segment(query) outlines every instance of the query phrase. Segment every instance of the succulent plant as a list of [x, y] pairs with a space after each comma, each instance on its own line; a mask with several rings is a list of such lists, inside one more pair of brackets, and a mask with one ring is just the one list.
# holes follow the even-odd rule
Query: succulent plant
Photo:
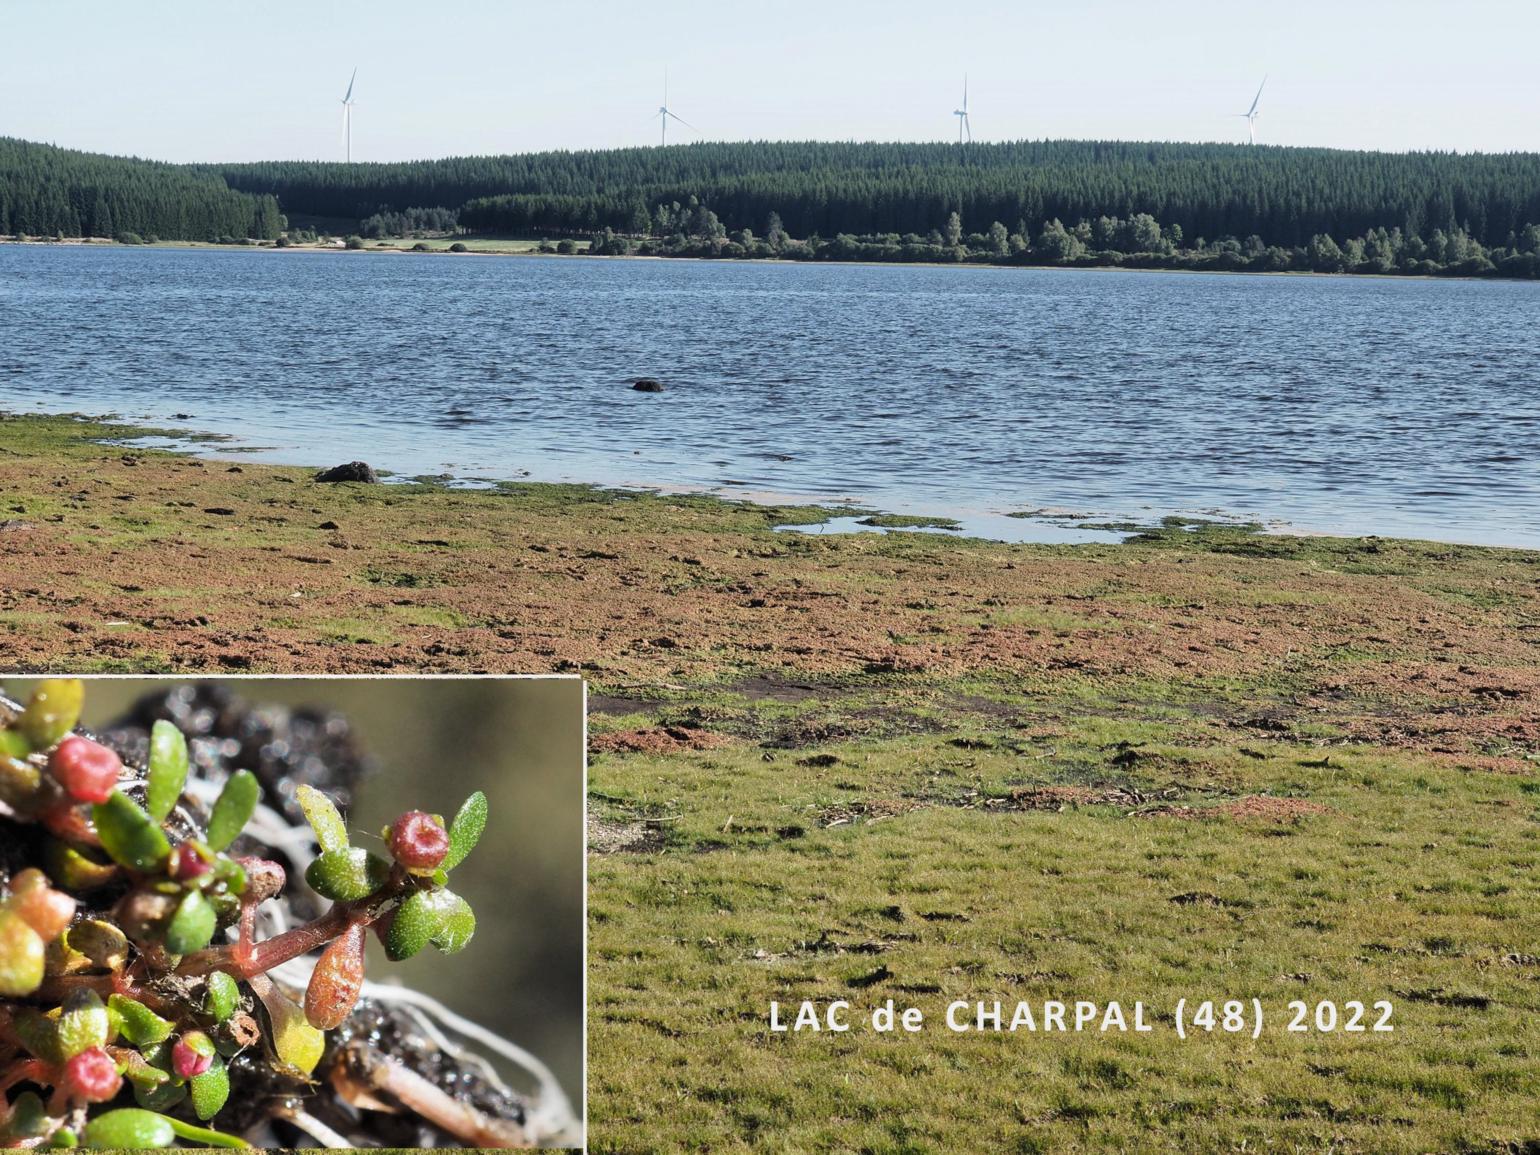
[[[332, 1083], [376, 1104], [383, 1098], [427, 1115], [445, 1133], [477, 1146], [511, 1145], [537, 1138], [456, 1100], [405, 1065], [344, 1052], [340, 1042], [363, 993], [365, 942], [372, 929], [395, 960], [431, 947], [448, 955], [466, 947], [475, 932], [475, 914], [450, 887], [450, 873], [475, 846], [487, 821], [486, 798], [473, 793], [451, 820], [411, 810], [381, 833], [385, 855], [353, 844], [339, 808], [320, 790], [301, 784], [295, 793], [320, 849], [303, 873], [308, 885], [331, 905], [311, 919], [258, 939], [264, 905], [280, 901], [290, 880], [282, 864], [257, 854], [231, 854], [261, 804], [259, 779], [243, 768], [229, 774], [210, 803], [190, 796], [187, 739], [172, 721], [153, 723], [144, 767], [127, 767], [113, 749], [76, 729], [85, 691], [78, 680], [47, 680], [10, 717], [0, 708], [0, 818], [29, 835], [36, 862], [0, 862], [0, 1146], [138, 1148], [248, 1145], [241, 1134], [219, 1128], [233, 1091], [247, 1086], [257, 1102], [286, 1087], [274, 1110], [294, 1112], [329, 1056]], [[309, 968], [302, 995], [291, 980], [296, 959]], [[327, 1144], [338, 1136], [311, 1118], [309, 1133]], [[236, 1129], [250, 1125], [246, 1107]]]

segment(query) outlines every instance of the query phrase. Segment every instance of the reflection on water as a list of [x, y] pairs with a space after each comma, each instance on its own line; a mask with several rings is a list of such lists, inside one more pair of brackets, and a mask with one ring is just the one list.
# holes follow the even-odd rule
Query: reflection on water
[[[1540, 545], [1540, 358], [1532, 335], [1540, 315], [1540, 284], [1028, 270], [397, 256], [388, 260], [311, 254], [5, 246], [0, 252], [0, 407], [117, 413], [226, 434], [272, 460], [326, 464], [359, 456], [398, 474], [584, 481], [847, 499], [885, 510], [980, 517], [1045, 506], [1147, 522], [1169, 513], [1244, 517], [1326, 531]], [[644, 373], [667, 383], [661, 395], [631, 391], [628, 380]]]

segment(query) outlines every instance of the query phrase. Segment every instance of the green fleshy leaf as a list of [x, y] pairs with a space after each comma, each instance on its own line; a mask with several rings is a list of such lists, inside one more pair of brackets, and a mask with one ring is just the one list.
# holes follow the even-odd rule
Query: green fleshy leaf
[[118, 994], [110, 994], [108, 1001], [109, 1010], [117, 1017], [119, 1032], [124, 1040], [135, 1047], [143, 1047], [162, 1042], [171, 1036], [173, 1023], [156, 1014], [143, 1004], [131, 998]]
[[309, 1023], [302, 1008], [269, 981], [259, 983], [254, 978], [251, 985], [264, 1005], [273, 1029], [271, 1043], [279, 1060], [308, 1076], [320, 1061], [325, 1049], [325, 1035]]
[[6, 1139], [17, 1140], [37, 1137], [45, 1134], [51, 1121], [39, 1096], [33, 1091], [25, 1091], [18, 1095], [11, 1107], [11, 1114], [0, 1131]]
[[260, 794], [260, 786], [255, 776], [246, 770], [237, 770], [226, 783], [212, 811], [207, 832], [207, 846], [216, 851], [223, 851], [237, 838], [254, 813]]
[[31, 743], [19, 729], [2, 729], [0, 733], [0, 757], [18, 760], [26, 758], [32, 751]]
[[188, 1091], [185, 1083], [176, 1081], [167, 1075], [165, 1080], [157, 1084], [151, 1084], [147, 1081], [131, 1081], [134, 1099], [139, 1106], [152, 1111], [165, 1111], [177, 1106], [187, 1097]]
[[93, 1047], [104, 1047], [110, 1039], [111, 1019], [106, 1005], [94, 990], [84, 990], [71, 993], [58, 1018], [56, 1029], [60, 1053], [67, 1060]]
[[154, 1112], [136, 1108], [119, 1108], [98, 1116], [88, 1122], [81, 1137], [86, 1146], [111, 1149], [168, 1148], [175, 1142], [176, 1133], [170, 1120]]
[[41, 985], [45, 974], [46, 943], [15, 911], [0, 908], [0, 997], [14, 998], [30, 995]]
[[296, 790], [296, 797], [315, 835], [318, 844], [323, 853], [344, 849], [348, 847], [349, 841], [345, 823], [335, 805], [322, 793], [307, 785], [299, 785]]
[[336, 850], [326, 851], [311, 863], [306, 872], [306, 882], [319, 894], [334, 901], [354, 901], [365, 898], [379, 890], [389, 880], [390, 866], [384, 860], [360, 848], [346, 847]]
[[[0, 752], [0, 802], [14, 807], [19, 804], [25, 806], [34, 796], [42, 779], [41, 771], [29, 761]], [[0, 731], [0, 736], [14, 735], [23, 747], [29, 744], [14, 731]]]
[[24, 1050], [37, 1058], [54, 1065], [62, 1064], [65, 1060], [60, 1047], [56, 1022], [34, 1009], [23, 1007], [14, 1013], [10, 1026]]
[[126, 935], [116, 926], [104, 920], [89, 919], [76, 923], [65, 931], [60, 941], [74, 954], [87, 961], [90, 968], [117, 971], [125, 964], [130, 949]]
[[194, 1146], [203, 1147], [248, 1148], [249, 1144], [238, 1136], [198, 1126], [172, 1117], [170, 1123], [176, 1134]]
[[187, 739], [173, 722], [162, 719], [155, 722], [151, 730], [146, 801], [149, 812], [156, 820], [165, 820], [180, 799], [188, 774], [189, 765]]
[[146, 1073], [141, 1073], [141, 1078], [131, 1079], [135, 1101], [142, 1107], [154, 1111], [165, 1111], [180, 1104], [187, 1097], [187, 1087], [185, 1081], [174, 1078], [171, 1069], [172, 1044], [167, 1041], [143, 1047], [142, 1056], [148, 1066], [164, 1074], [164, 1079], [157, 1081]]
[[223, 883], [228, 893], [237, 896], [244, 894], [248, 880], [246, 870], [232, 858], [220, 857], [215, 863], [212, 873], [215, 879]]
[[429, 892], [417, 891], [406, 898], [395, 910], [385, 937], [385, 945], [388, 956], [393, 960], [399, 961], [413, 956], [429, 943], [439, 928], [439, 917], [429, 901]]
[[230, 1092], [229, 1076], [223, 1058], [216, 1054], [209, 1069], [201, 1075], [195, 1076], [188, 1081], [191, 1102], [194, 1112], [200, 1120], [206, 1121], [214, 1117], [225, 1104]]
[[[151, 1064], [140, 1053], [133, 1051], [127, 1051], [122, 1060], [124, 1064], [123, 1076], [136, 1088], [142, 1088], [146, 1091], [152, 1091], [166, 1084], [171, 1078], [171, 1074], [167, 1071]], [[140, 1106], [148, 1106], [141, 1102]]]
[[208, 946], [216, 929], [217, 919], [215, 911], [200, 891], [189, 891], [184, 896], [166, 927], [164, 944], [167, 951], [176, 955], [185, 955]]
[[72, 1149], [79, 1146], [79, 1139], [74, 1130], [70, 1128], [64, 1127], [54, 1132], [49, 1142], [49, 1148], [54, 1149]]
[[15, 725], [27, 739], [33, 750], [40, 751], [52, 747], [70, 732], [78, 722], [84, 696], [84, 685], [79, 679], [48, 679], [39, 683]]
[[144, 874], [155, 870], [169, 857], [170, 845], [159, 825], [141, 808], [120, 790], [115, 790], [108, 800], [93, 807], [93, 820], [103, 848], [115, 862]]
[[469, 942], [475, 930], [475, 917], [469, 905], [464, 899], [450, 891], [442, 889], [412, 893], [395, 911], [385, 937], [386, 952], [394, 961], [409, 958], [430, 943], [445, 953], [458, 952]]
[[43, 854], [44, 866], [55, 883], [69, 890], [82, 891], [98, 888], [120, 876], [120, 868], [113, 862], [101, 863], [87, 856], [79, 849], [57, 839], [49, 839], [44, 845]]
[[488, 815], [487, 799], [482, 791], [477, 791], [466, 799], [449, 827], [449, 850], [440, 867], [445, 871], [453, 870], [474, 849], [485, 827]]
[[216, 970], [207, 976], [204, 1007], [217, 1023], [222, 1023], [229, 1019], [239, 1004], [240, 994], [237, 981], [228, 973]]
[[474, 933], [476, 926], [475, 916], [469, 904], [461, 897], [447, 890], [429, 892], [430, 902], [438, 912], [439, 928], [430, 939], [433, 945], [442, 952], [448, 954], [456, 953], [468, 944]]

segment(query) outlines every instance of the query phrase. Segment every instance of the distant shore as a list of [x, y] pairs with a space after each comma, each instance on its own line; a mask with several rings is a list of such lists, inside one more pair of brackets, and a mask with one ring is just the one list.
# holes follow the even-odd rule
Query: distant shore
[[[541, 251], [542, 239], [465, 236], [461, 238], [394, 239], [351, 249], [339, 244], [293, 243], [283, 245], [257, 239], [243, 245], [191, 240], [161, 240], [134, 245], [107, 238], [24, 239], [0, 237], [0, 246], [146, 249], [247, 252], [316, 253], [356, 256], [368, 254], [525, 257], [545, 259], [584, 258], [607, 260], [672, 262], [678, 261], [741, 265], [822, 266], [983, 269], [1068, 272], [1147, 273], [1229, 276], [1252, 276], [1368, 280], [1532, 283], [1530, 278], [1490, 275], [1197, 268], [1179, 268], [1122, 264], [1074, 264], [962, 261], [912, 261], [826, 258], [804, 259], [780, 257], [676, 256], [637, 253], [593, 255], [588, 252], [588, 241], [575, 240], [575, 253]], [[449, 250], [456, 241], [467, 246], [463, 252]], [[429, 246], [423, 250], [412, 247], [420, 243]]]

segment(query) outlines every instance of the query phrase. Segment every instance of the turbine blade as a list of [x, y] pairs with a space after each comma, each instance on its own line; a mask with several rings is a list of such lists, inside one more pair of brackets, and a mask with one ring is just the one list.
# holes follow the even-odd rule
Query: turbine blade
[[1247, 115], [1255, 114], [1267, 78], [1266, 74], [1262, 83], [1259, 88]]
[[343, 99], [345, 103], [350, 100], [356, 78], [357, 67], [355, 66], [347, 88], [346, 94]]
[[695, 131], [699, 131], [695, 126], [686, 121], [671, 111], [665, 110], [667, 116]]

